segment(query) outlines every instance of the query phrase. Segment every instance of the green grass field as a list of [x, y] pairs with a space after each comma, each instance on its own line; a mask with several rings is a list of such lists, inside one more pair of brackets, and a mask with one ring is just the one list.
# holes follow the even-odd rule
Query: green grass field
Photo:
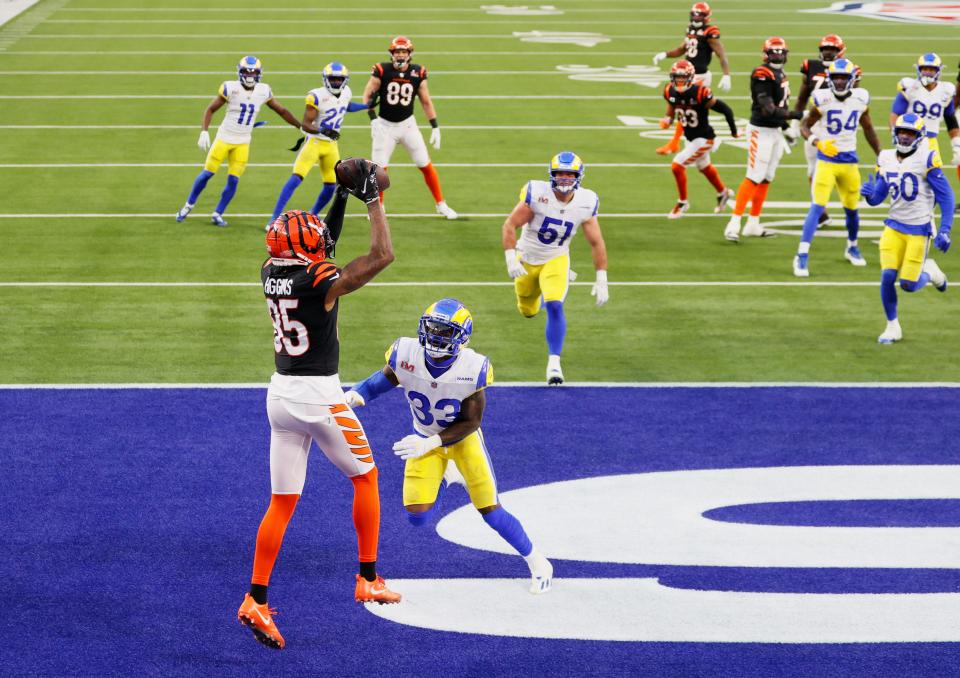
[[[411, 0], [409, 11], [393, 12], [376, 0], [273, 7], [247, 0], [196, 4], [165, 0], [138, 9], [118, 0], [43, 1], [0, 29], [1, 182], [0, 383], [266, 382], [272, 369], [271, 327], [257, 282], [264, 253], [262, 228], [292, 165], [295, 131], [266, 109], [252, 143], [250, 164], [228, 213], [229, 229], [214, 228], [207, 219], [224, 184], [225, 169], [211, 181], [192, 217], [180, 225], [173, 220], [204, 160], [195, 143], [202, 111], [243, 54], [257, 54], [278, 100], [300, 116], [304, 92], [321, 84], [320, 69], [331, 59], [346, 62], [357, 97], [393, 34], [408, 34], [416, 44], [415, 61], [426, 64], [443, 134], [443, 149], [432, 152], [449, 204], [467, 217], [453, 222], [435, 218], [430, 194], [403, 149], [394, 152], [387, 203], [398, 260], [369, 287], [347, 298], [341, 309], [342, 378], [360, 379], [381, 364], [383, 351], [396, 336], [413, 333], [423, 308], [440, 296], [459, 296], [475, 314], [474, 348], [491, 356], [499, 381], [542, 380], [546, 357], [542, 317], [526, 321], [516, 311], [500, 245], [500, 227], [526, 180], [545, 178], [548, 159], [561, 149], [575, 150], [588, 165], [584, 183], [601, 196], [601, 222], [610, 258], [611, 301], [598, 310], [588, 293], [593, 269], [584, 239], [577, 235], [572, 262], [581, 277], [569, 294], [565, 373], [570, 381], [960, 381], [955, 351], [960, 335], [957, 293], [900, 295], [905, 341], [892, 347], [874, 343], [885, 323], [878, 291], [877, 227], [866, 225], [860, 241], [870, 266], [856, 270], [842, 259], [843, 238], [818, 237], [813, 246], [810, 283], [797, 284], [790, 266], [797, 235], [727, 244], [721, 236], [726, 217], [712, 216], [713, 188], [695, 172], [690, 172], [692, 215], [673, 223], [663, 217], [677, 199], [668, 160], [653, 153], [662, 140], [640, 136], [616, 116], [661, 117], [660, 86], [569, 79], [557, 65], [617, 66], [650, 65], [652, 54], [680, 43], [690, 2], [552, 0], [562, 16], [496, 16], [465, 0]], [[792, 48], [788, 70], [796, 92], [800, 64], [826, 32], [841, 33], [873, 96], [873, 116], [884, 144], [890, 143], [884, 127], [898, 77], [912, 74], [916, 55], [936, 49], [946, 62], [943, 78], [955, 79], [956, 29], [794, 11], [828, 6], [829, 2], [717, 0], [713, 13], [732, 63], [733, 92], [717, 94], [743, 119], [749, 111], [748, 77], [767, 35], [783, 34]], [[809, 196], [801, 148], [782, 163], [763, 217], [799, 228]], [[611, 39], [592, 47], [523, 42], [514, 31], [590, 31]], [[337, 254], [341, 265], [366, 249], [369, 226], [355, 200]], [[370, 154], [367, 117], [349, 115], [340, 145], [342, 156]], [[726, 182], [735, 188], [742, 178], [745, 151], [726, 144], [714, 157]], [[311, 173], [288, 207], [308, 208], [320, 189], [319, 171]], [[953, 251], [940, 259], [948, 275], [955, 269]], [[877, 225], [883, 212], [867, 210], [863, 221]], [[869, 164], [873, 155], [861, 139], [861, 158]], [[178, 286], [136, 286], [132, 283], [184, 283]]]

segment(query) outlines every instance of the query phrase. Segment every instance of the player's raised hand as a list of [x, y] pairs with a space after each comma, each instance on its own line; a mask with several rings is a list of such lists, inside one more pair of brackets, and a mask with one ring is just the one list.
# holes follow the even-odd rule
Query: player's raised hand
[[347, 405], [352, 408], [364, 407], [365, 403], [364, 399], [356, 390], [350, 390], [345, 393], [345, 400]]
[[875, 173], [870, 173], [866, 182], [863, 183], [860, 189], [861, 196], [866, 197], [871, 197], [875, 193], [877, 185]]
[[197, 144], [200, 149], [205, 152], [209, 150], [211, 143], [209, 133], [207, 130], [202, 130], [200, 134], [198, 139]]
[[606, 270], [598, 270], [596, 273], [596, 280], [591, 290], [591, 296], [596, 297], [596, 304], [598, 307], [603, 305], [608, 301], [609, 297], [607, 274]]
[[439, 150], [441, 145], [441, 135], [439, 127], [434, 127], [431, 131], [430, 138], [429, 142], [434, 149]]
[[505, 257], [508, 274], [512, 278], [517, 278], [526, 275], [527, 271], [518, 257], [515, 249], [507, 249], [505, 252]]
[[951, 239], [949, 234], [941, 229], [934, 240], [934, 246], [939, 250], [945, 253], [948, 251], [951, 245]]
[[425, 438], [415, 434], [410, 434], [394, 444], [393, 449], [394, 453], [403, 460], [416, 459], [441, 446], [441, 440], [439, 435], [435, 434], [429, 438]]
[[658, 65], [660, 61], [661, 61], [667, 58], [666, 52], [658, 52], [653, 58], [653, 64]]
[[725, 74], [721, 78], [718, 84], [719, 89], [725, 92], [730, 91], [732, 84], [730, 75]]

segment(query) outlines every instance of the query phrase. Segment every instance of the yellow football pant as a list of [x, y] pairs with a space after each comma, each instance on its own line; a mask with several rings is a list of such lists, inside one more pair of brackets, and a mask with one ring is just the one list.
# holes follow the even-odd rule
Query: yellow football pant
[[518, 310], [526, 317], [534, 317], [538, 312], [541, 305], [541, 294], [544, 302], [557, 301], [563, 301], [568, 291], [569, 283], [569, 254], [563, 254], [540, 265], [534, 265], [526, 262], [522, 262], [527, 274], [514, 279], [515, 290]]
[[835, 163], [823, 161], [818, 159], [813, 180], [813, 193], [814, 203], [826, 207], [833, 189], [836, 186], [840, 199], [844, 207], [848, 209], [856, 209], [860, 198], [859, 193], [861, 185], [861, 178], [857, 165], [853, 163]]
[[320, 164], [323, 183], [336, 183], [336, 177], [334, 169], [340, 158], [337, 142], [322, 140], [316, 137], [310, 137], [301, 148], [293, 169], [293, 173], [305, 178], [314, 166]]
[[924, 235], [915, 235], [905, 234], [888, 227], [884, 228], [879, 244], [881, 265], [881, 269], [891, 269], [898, 270], [900, 279], [911, 281], [918, 281], [927, 252], [929, 237]]
[[242, 176], [249, 159], [249, 143], [239, 144], [229, 144], [217, 138], [209, 150], [204, 166], [205, 170], [215, 174], [225, 159], [228, 161], [228, 173], [238, 177]]
[[465, 479], [472, 504], [480, 510], [498, 504], [496, 484], [490, 460], [481, 431], [477, 430], [460, 441], [447, 447], [438, 447], [420, 458], [407, 460], [404, 471], [403, 494], [404, 506], [419, 504], [431, 504], [435, 502], [440, 483], [448, 463], [452, 461]]

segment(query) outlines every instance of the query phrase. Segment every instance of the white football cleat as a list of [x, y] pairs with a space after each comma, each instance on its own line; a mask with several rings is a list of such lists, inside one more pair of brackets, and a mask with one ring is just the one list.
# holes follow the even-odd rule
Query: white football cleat
[[809, 255], [806, 253], [795, 255], [793, 262], [793, 272], [796, 277], [809, 277], [808, 259]]
[[859, 249], [856, 245], [846, 247], [844, 255], [845, 259], [855, 266], [861, 267], [866, 266], [867, 262], [863, 257]]
[[733, 242], [739, 242], [741, 226], [741, 217], [733, 215], [730, 219], [724, 231], [724, 236], [726, 240]]
[[890, 344], [902, 340], [902, 330], [900, 325], [898, 319], [887, 322], [887, 327], [883, 333], [878, 338], [878, 343], [883, 344]]
[[177, 212], [176, 217], [176, 221], [180, 222], [184, 221], [189, 214], [193, 210], [194, 205], [187, 203]]
[[946, 276], [935, 261], [927, 257], [923, 265], [922, 270], [927, 273], [933, 286], [940, 292], [945, 292], [948, 285], [948, 281]]
[[445, 201], [442, 201], [436, 204], [436, 211], [445, 217], [449, 220], [453, 220], [458, 219], [458, 215], [453, 209], [449, 207]]
[[744, 237], [773, 237], [775, 234], [764, 229], [761, 225], [758, 217], [748, 216], [746, 225], [744, 227], [742, 233]]
[[667, 215], [667, 219], [678, 219], [682, 217], [689, 209], [689, 202], [685, 200], [679, 200], [671, 211]]
[[219, 227], [224, 227], [228, 226], [228, 222], [222, 218], [222, 216], [218, 213], [215, 212], [211, 214], [211, 223]]
[[735, 193], [732, 189], [728, 188], [724, 190], [724, 192], [717, 195], [717, 203], [714, 209], [714, 213], [717, 214], [721, 213], [729, 203], [729, 202], [735, 198]]
[[534, 549], [525, 559], [530, 570], [531, 576], [531, 585], [529, 589], [531, 594], [538, 595], [546, 593], [550, 591], [552, 587], [553, 567], [548, 559]]
[[556, 386], [564, 384], [564, 378], [561, 367], [559, 356], [550, 355], [548, 358], [548, 363], [546, 373], [547, 384], [551, 386]]

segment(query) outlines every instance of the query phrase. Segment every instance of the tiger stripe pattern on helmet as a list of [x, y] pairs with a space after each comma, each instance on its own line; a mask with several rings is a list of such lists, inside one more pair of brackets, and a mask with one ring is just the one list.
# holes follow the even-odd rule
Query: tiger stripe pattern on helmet
[[267, 250], [272, 258], [310, 264], [324, 261], [333, 244], [328, 228], [316, 215], [300, 210], [291, 210], [281, 215], [271, 223], [266, 235]]

